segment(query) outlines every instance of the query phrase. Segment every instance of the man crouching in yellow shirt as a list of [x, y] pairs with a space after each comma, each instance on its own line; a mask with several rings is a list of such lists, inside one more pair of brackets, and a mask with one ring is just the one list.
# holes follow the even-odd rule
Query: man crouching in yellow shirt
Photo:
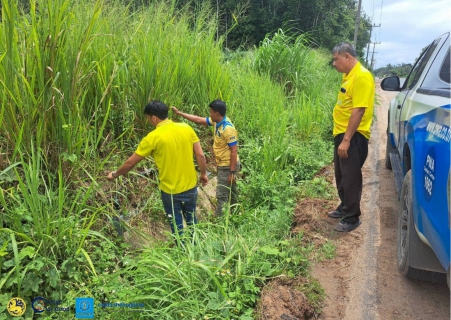
[[215, 213], [217, 217], [222, 215], [223, 206], [230, 200], [231, 205], [238, 203], [238, 195], [236, 183], [236, 175], [240, 169], [240, 164], [237, 150], [238, 146], [238, 136], [237, 131], [231, 121], [226, 115], [226, 103], [218, 99], [213, 101], [209, 104], [210, 110], [210, 117], [201, 117], [181, 112], [175, 106], [171, 109], [177, 114], [195, 123], [209, 126], [213, 126], [215, 130], [214, 137], [213, 149], [215, 156], [216, 163], [218, 167], [216, 196], [217, 200], [217, 204]]
[[194, 164], [193, 155], [195, 155], [200, 171], [200, 181], [204, 187], [208, 181], [206, 170], [206, 160], [199, 139], [194, 131], [188, 124], [180, 123], [175, 123], [168, 119], [168, 107], [162, 102], [154, 100], [145, 106], [144, 113], [147, 119], [155, 129], [143, 138], [134, 154], [127, 159], [117, 170], [109, 173], [107, 179], [112, 180], [129, 172], [135, 165], [148, 156], [153, 156], [159, 172], [159, 186], [164, 207], [173, 233], [177, 230], [182, 235], [184, 217], [187, 225], [192, 225], [197, 223], [195, 212], [196, 208], [198, 179]]

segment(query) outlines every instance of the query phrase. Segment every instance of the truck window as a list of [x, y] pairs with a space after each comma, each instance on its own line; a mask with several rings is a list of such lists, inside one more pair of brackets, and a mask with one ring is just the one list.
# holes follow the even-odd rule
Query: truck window
[[414, 87], [418, 81], [427, 63], [430, 59], [436, 48], [441, 39], [442, 38], [438, 38], [426, 49], [417, 61], [414, 67], [409, 75], [403, 88], [404, 89], [410, 89]]
[[440, 79], [447, 83], [451, 83], [450, 78], [450, 50], [448, 50], [448, 52], [444, 60], [439, 73]]

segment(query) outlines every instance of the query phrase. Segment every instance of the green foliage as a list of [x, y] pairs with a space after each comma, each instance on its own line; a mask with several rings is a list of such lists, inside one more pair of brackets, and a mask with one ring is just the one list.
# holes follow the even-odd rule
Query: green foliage
[[46, 160], [54, 164], [58, 161], [53, 155], [62, 153], [92, 156], [107, 138], [130, 138], [136, 129], [142, 128], [145, 122], [135, 123], [135, 113], [141, 115], [143, 106], [151, 99], [160, 99], [170, 104], [190, 103], [199, 106], [217, 97], [227, 100], [230, 96], [228, 72], [220, 66], [220, 43], [214, 42], [214, 22], [208, 18], [208, 9], [198, 11], [196, 16], [173, 13], [166, 4], [155, 4], [132, 14], [125, 8], [115, 5], [104, 5], [102, 1], [85, 3], [56, 0], [49, 7], [45, 2], [31, 3], [29, 19], [20, 19], [16, 7], [11, 7], [0, 32], [0, 42], [7, 54], [6, 59], [0, 59], [0, 74], [5, 81], [1, 81], [0, 98], [1, 102], [0, 125], [8, 130], [0, 134], [6, 141], [5, 146], [23, 145], [28, 150], [32, 143], [43, 149]]
[[326, 165], [331, 162], [331, 158], [333, 158], [333, 147], [330, 142], [325, 141], [318, 139], [316, 139], [309, 142], [304, 141], [296, 148], [291, 149], [290, 158], [288, 169], [294, 180], [297, 182], [304, 180], [310, 180], [317, 171]]
[[379, 69], [374, 70], [374, 74], [377, 76], [382, 78], [396, 75], [400, 77], [407, 77], [410, 72], [412, 69], [412, 64], [407, 64], [401, 63], [403, 64], [393, 65], [389, 64], [385, 67], [377, 68]]
[[[70, 190], [69, 186], [63, 179], [61, 162], [55, 177], [48, 169], [43, 174], [41, 170], [45, 167], [42, 154], [39, 152], [30, 154], [28, 163], [23, 156], [20, 165], [9, 167], [8, 171], [14, 171], [15, 181], [7, 187], [6, 181], [0, 187], [0, 203], [3, 211], [0, 220], [3, 226], [0, 230], [0, 241], [3, 245], [0, 256], [0, 288], [2, 292], [10, 292], [24, 299], [28, 305], [36, 296], [44, 296], [48, 299], [61, 300], [66, 307], [72, 305], [75, 296], [79, 296], [84, 284], [99, 280], [100, 274], [98, 270], [106, 267], [111, 268], [116, 265], [115, 258], [120, 250], [122, 256], [125, 252], [121, 247], [117, 247], [107, 238], [99, 232], [92, 229], [94, 222], [99, 221], [103, 208], [92, 207], [94, 184], [86, 188], [79, 187], [77, 191]], [[26, 312], [31, 314], [31, 308]]]
[[[293, 182], [311, 178], [315, 171], [327, 163], [325, 156], [331, 154], [329, 142], [322, 142], [323, 138], [331, 136], [332, 111], [340, 81], [339, 74], [328, 66], [328, 60], [325, 55], [304, 45], [302, 36], [294, 40], [280, 32], [270, 39], [252, 55], [248, 55], [232, 65], [237, 76], [233, 88], [235, 103], [230, 105], [230, 114], [239, 132], [241, 144], [240, 149], [245, 174], [262, 174], [265, 179], [279, 179], [279, 174], [286, 169]], [[243, 70], [247, 71], [242, 79]]]
[[[262, 145], [254, 144], [245, 145], [241, 150], [244, 165], [243, 172], [251, 182], [251, 187], [260, 189], [251, 191], [249, 195], [254, 194], [252, 201], [259, 201], [260, 196], [266, 195], [264, 180], [275, 181], [279, 184], [282, 183], [285, 187], [292, 186], [303, 180], [310, 180], [317, 171], [329, 163], [329, 159], [333, 157], [333, 151], [331, 143], [326, 142], [316, 139], [309, 142], [303, 141], [292, 140], [287, 143], [284, 141], [273, 147], [278, 150], [280, 148], [275, 148], [280, 146], [281, 154], [276, 156], [265, 158], [265, 152], [273, 153], [271, 144], [264, 141]], [[272, 193], [269, 189], [269, 198], [273, 197]], [[251, 179], [261, 179], [261, 182], [255, 181]], [[279, 188], [273, 191], [276, 193]]]
[[320, 312], [322, 304], [324, 300], [325, 294], [324, 290], [321, 286], [318, 280], [317, 280], [313, 278], [308, 278], [309, 281], [304, 284], [300, 286], [299, 290], [303, 292], [304, 292], [310, 303], [315, 310], [316, 312]]
[[300, 189], [299, 196], [302, 198], [315, 198], [332, 199], [336, 199], [336, 189], [323, 177], [316, 177], [311, 180], [302, 181], [300, 184]]
[[[128, 298], [134, 301], [145, 301], [147, 307], [142, 316], [153, 319], [167, 318], [167, 319], [200, 317], [220, 319], [227, 319], [251, 314], [265, 279], [285, 273], [292, 276], [306, 272], [308, 263], [307, 255], [311, 249], [307, 249], [299, 245], [303, 238], [297, 237], [281, 241], [273, 241], [286, 233], [286, 223], [290, 216], [286, 210], [272, 213], [274, 219], [265, 218], [266, 211], [259, 212], [259, 217], [253, 217], [252, 213], [239, 216], [226, 216], [230, 221], [224, 225], [199, 224], [193, 229], [193, 239], [186, 239], [182, 247], [149, 249], [144, 251], [138, 259], [138, 264], [121, 272], [122, 278], [133, 278], [135, 285], [134, 294]], [[264, 238], [255, 228], [260, 225], [262, 219], [274, 223], [271, 234]], [[247, 221], [247, 225], [243, 226], [241, 221]]]
[[314, 50], [308, 46], [311, 42], [310, 38], [307, 34], [303, 34], [295, 38], [287, 35], [282, 30], [278, 30], [271, 38], [267, 36], [260, 45], [257, 51], [257, 55], [255, 61], [255, 69], [261, 74], [269, 74], [272, 80], [282, 85], [285, 91], [288, 96], [301, 96], [301, 92], [310, 98], [318, 96], [318, 92], [324, 92], [324, 85], [331, 78], [336, 77], [337, 72], [328, 66], [330, 59], [329, 53], [325, 53], [320, 50]]
[[[228, 48], [236, 49], [242, 47], [249, 48], [260, 43], [267, 35], [279, 29], [292, 30], [294, 34], [309, 34], [313, 42], [317, 45], [331, 50], [333, 46], [342, 41], [353, 41], [357, 8], [357, 1], [338, 0], [334, 1], [322, 0], [268, 0], [264, 1], [210, 0], [208, 2], [213, 10], [212, 14], [219, 16], [218, 27], [218, 35], [224, 38], [224, 42]], [[371, 20], [365, 13], [361, 12], [357, 50], [360, 57], [363, 57], [363, 50], [370, 41], [370, 34]], [[176, 3], [180, 7], [192, 6], [196, 9], [202, 1], [181, 0]]]
[[319, 260], [329, 259], [333, 259], [336, 255], [336, 248], [334, 244], [328, 241], [322, 245], [319, 251], [318, 258], [319, 256]]
[[[258, 171], [246, 170], [245, 173], [250, 175], [246, 179], [247, 182], [239, 185], [243, 198], [248, 199], [245, 203], [247, 211], [260, 206], [265, 207], [271, 210], [279, 209], [293, 206], [294, 202], [293, 198], [289, 197], [295, 195], [295, 190], [288, 174], [283, 171], [276, 173], [272, 176], [270, 180], [263, 174], [259, 173]], [[281, 194], [280, 190], [284, 190], [285, 194]]]

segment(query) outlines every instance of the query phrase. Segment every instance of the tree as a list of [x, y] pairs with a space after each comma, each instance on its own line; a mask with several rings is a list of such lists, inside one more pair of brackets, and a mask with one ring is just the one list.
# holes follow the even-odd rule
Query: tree
[[397, 65], [393, 65], [389, 64], [385, 67], [377, 68], [379, 69], [374, 70], [374, 74], [377, 76], [382, 77], [392, 76], [396, 75], [400, 77], [405, 77], [409, 74], [412, 69], [413, 65], [409, 63], [409, 64], [402, 63], [402, 64]]
[[[196, 7], [208, 1], [212, 9], [212, 15], [219, 18], [218, 27], [218, 35], [223, 36], [227, 47], [233, 49], [240, 47], [248, 48], [259, 44], [267, 34], [274, 33], [281, 29], [295, 36], [301, 34], [308, 33], [313, 44], [329, 49], [339, 42], [348, 41], [352, 43], [354, 35], [355, 21], [357, 10], [357, 0], [177, 0], [176, 7], [180, 9], [189, 6]], [[363, 59], [363, 51], [370, 39], [369, 32], [371, 25], [369, 18], [362, 13], [360, 21], [357, 49], [359, 57]], [[134, 0], [135, 6], [153, 0]]]
[[[319, 46], [332, 49], [335, 44], [342, 41], [352, 41], [354, 33], [354, 26], [357, 7], [355, 0], [251, 0], [244, 19], [241, 19], [235, 29], [228, 35], [230, 47], [234, 48], [240, 45], [249, 46], [257, 45], [268, 33], [272, 33], [281, 28], [296, 34], [309, 33], [312, 41]], [[364, 13], [361, 18], [357, 49], [359, 56], [363, 58], [363, 51], [369, 40], [370, 20]], [[221, 7], [232, 12], [234, 7], [241, 0], [223, 0]]]

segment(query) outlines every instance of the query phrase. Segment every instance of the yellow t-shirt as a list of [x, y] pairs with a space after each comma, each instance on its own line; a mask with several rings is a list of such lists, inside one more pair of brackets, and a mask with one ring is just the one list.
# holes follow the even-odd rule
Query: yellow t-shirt
[[[233, 146], [238, 144], [238, 135], [236, 130], [229, 118], [225, 116], [221, 122], [217, 123], [213, 122], [210, 117], [206, 118], [206, 121], [209, 126], [213, 126], [215, 128], [213, 149], [215, 154], [216, 164], [219, 166], [230, 166], [230, 156], [231, 152], [229, 147]], [[237, 161], [239, 161], [239, 158], [237, 154]]]
[[177, 194], [193, 188], [197, 185], [197, 173], [195, 169], [193, 155], [194, 153], [193, 146], [199, 139], [193, 129], [188, 125], [184, 123], [175, 123], [167, 119], [158, 124], [155, 129], [148, 134], [140, 143], [135, 153], [140, 156], [144, 157], [151, 156], [153, 157], [159, 171], [159, 186], [162, 191], [171, 194]]
[[370, 128], [372, 121], [374, 105], [375, 86], [372, 74], [358, 62], [348, 74], [344, 74], [340, 90], [336, 104], [333, 111], [334, 126], [333, 131], [334, 136], [346, 132], [346, 131], [353, 108], [364, 108], [366, 109], [358, 128], [356, 130], [368, 139], [370, 138]]

